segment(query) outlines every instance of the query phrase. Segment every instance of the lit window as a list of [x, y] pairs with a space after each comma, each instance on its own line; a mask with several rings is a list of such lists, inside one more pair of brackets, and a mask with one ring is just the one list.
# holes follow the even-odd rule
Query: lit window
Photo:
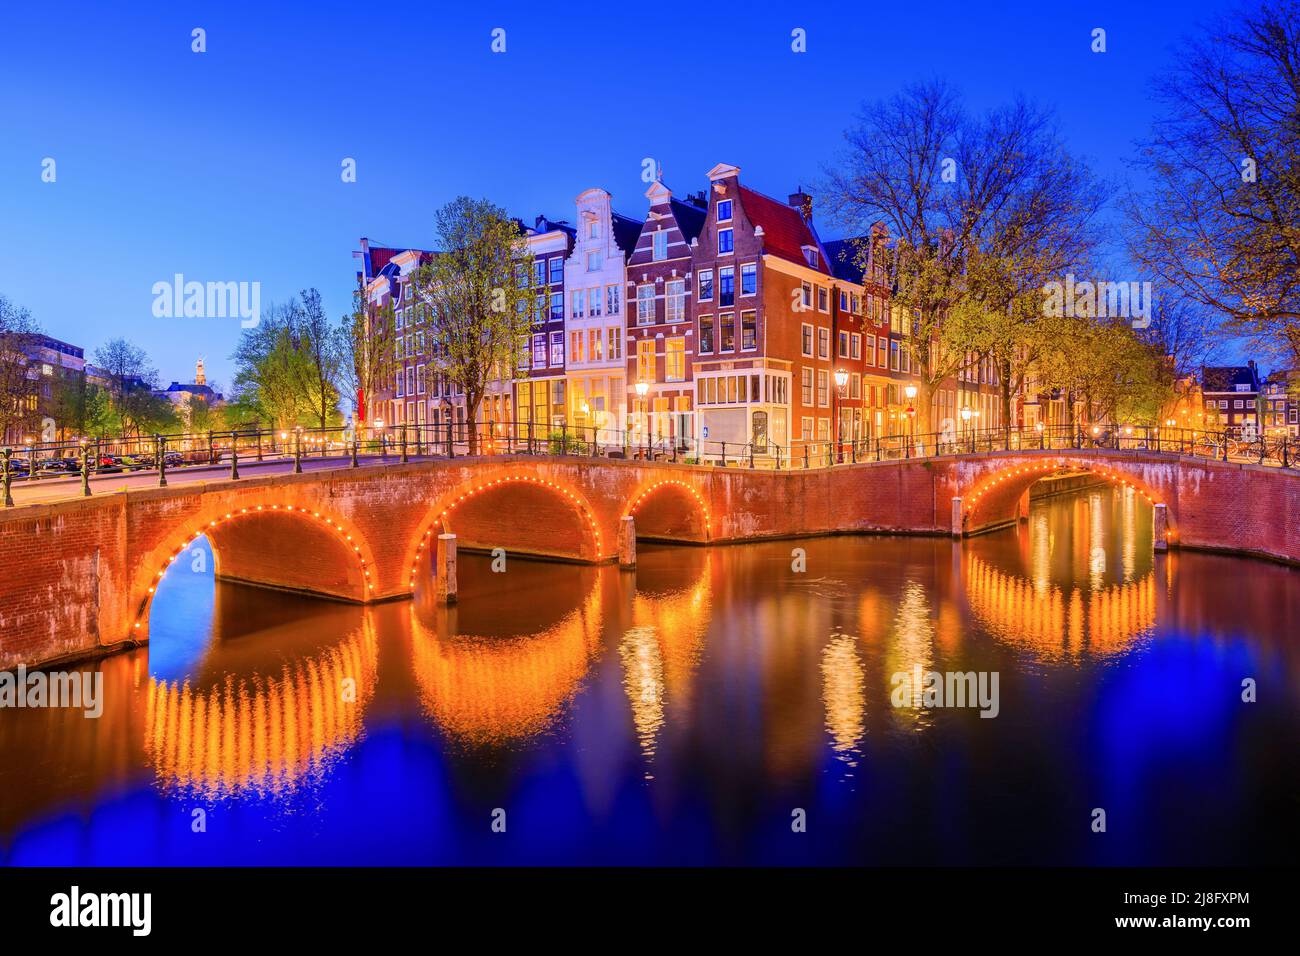
[[719, 254], [731, 253], [734, 247], [733, 230], [729, 228], [718, 230], [718, 250]]

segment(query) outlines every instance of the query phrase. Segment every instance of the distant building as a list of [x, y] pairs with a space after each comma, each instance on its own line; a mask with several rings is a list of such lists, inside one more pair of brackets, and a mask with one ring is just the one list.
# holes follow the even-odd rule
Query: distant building
[[80, 421], [83, 407], [80, 397], [84, 387], [87, 366], [82, 348], [43, 334], [34, 334], [27, 337], [22, 347], [20, 360], [26, 365], [26, 377], [32, 386], [27, 398], [30, 415], [27, 425], [13, 427], [2, 437], [5, 444], [17, 444], [29, 438], [38, 441], [60, 441], [74, 437]]
[[1256, 364], [1253, 360], [1242, 366], [1208, 367], [1202, 368], [1201, 389], [1205, 412], [1205, 427], [1209, 429], [1225, 429], [1250, 434], [1257, 433], [1261, 423], [1259, 414], [1260, 380]]
[[174, 381], [165, 389], [156, 390], [155, 394], [166, 398], [172, 402], [187, 427], [191, 426], [190, 413], [192, 400], [197, 399], [206, 403], [211, 408], [224, 403], [224, 397], [207, 384], [204, 362], [201, 358], [197, 360], [194, 381], [190, 383], [181, 383]]
[[1264, 384], [1261, 408], [1265, 433], [1271, 435], [1288, 435], [1294, 438], [1300, 437], [1300, 370], [1286, 370], [1272, 373]]

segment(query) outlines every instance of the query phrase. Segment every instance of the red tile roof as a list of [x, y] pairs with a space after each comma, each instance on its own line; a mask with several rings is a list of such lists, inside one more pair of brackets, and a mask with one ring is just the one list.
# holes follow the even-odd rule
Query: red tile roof
[[[818, 241], [797, 209], [741, 185], [739, 189], [742, 207], [754, 226], [762, 226], [764, 233], [764, 251], [806, 266], [807, 261], [803, 251], [804, 246], [819, 246]], [[825, 255], [818, 255], [819, 271], [830, 275]]]

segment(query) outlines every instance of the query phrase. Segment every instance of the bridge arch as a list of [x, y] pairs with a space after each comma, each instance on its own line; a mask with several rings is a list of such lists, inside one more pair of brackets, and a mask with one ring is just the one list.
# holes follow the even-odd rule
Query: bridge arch
[[640, 487], [633, 493], [623, 514], [634, 518], [637, 536], [641, 539], [707, 543], [713, 536], [713, 520], [707, 501], [693, 485], [681, 480], [671, 479], [653, 479]]
[[[436, 548], [436, 535], [443, 533], [457, 533], [458, 547], [476, 549], [502, 547], [533, 555], [596, 563], [606, 559], [604, 539], [594, 509], [576, 488], [533, 473], [516, 472], [464, 483], [438, 497], [417, 526], [416, 539], [407, 549], [408, 590], [415, 590], [421, 559]], [[522, 511], [535, 523], [525, 528], [509, 527], [510, 518], [519, 518]], [[569, 528], [555, 527], [552, 519], [561, 513], [569, 518]], [[499, 495], [514, 493], [513, 510], [501, 507], [505, 502]], [[524, 545], [518, 545], [520, 530], [526, 531]], [[573, 533], [569, 540], [564, 540], [564, 531]]]
[[[303, 592], [362, 604], [374, 599], [374, 557], [364, 537], [356, 529], [333, 514], [314, 507], [280, 501], [263, 501], [235, 506], [212, 504], [180, 523], [138, 562], [132, 592], [130, 637], [141, 640], [147, 636], [151, 603], [168, 570], [190, 550], [201, 536], [209, 538], [217, 578], [233, 579], [256, 585]], [[282, 532], [292, 528], [292, 538]]]
[[957, 485], [956, 494], [961, 497], [960, 533], [970, 534], [993, 529], [1014, 522], [1022, 515], [1025, 500], [1031, 487], [1040, 480], [1065, 472], [1086, 472], [1119, 487], [1131, 487], [1151, 505], [1166, 505], [1169, 532], [1171, 537], [1175, 527], [1173, 509], [1169, 508], [1162, 491], [1147, 481], [1140, 470], [1123, 461], [1071, 456], [1061, 457], [1054, 456], [1050, 459], [1020, 458]]

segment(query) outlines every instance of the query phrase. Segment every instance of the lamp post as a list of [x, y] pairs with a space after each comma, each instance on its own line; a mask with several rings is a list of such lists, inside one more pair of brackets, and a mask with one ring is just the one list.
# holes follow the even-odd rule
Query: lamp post
[[643, 381], [638, 381], [635, 386], [635, 390], [637, 395], [641, 411], [641, 425], [643, 432], [646, 452], [644, 457], [649, 458], [649, 417], [646, 405], [646, 398], [648, 391], [648, 384]]
[[35, 480], [37, 471], [34, 453], [34, 439], [29, 436], [25, 436], [24, 441], [27, 451], [28, 475], [27, 481]]
[[836, 387], [836, 403], [834, 411], [835, 423], [836, 457], [837, 463], [843, 463], [842, 432], [842, 409], [845, 389], [848, 381], [848, 373], [844, 368], [835, 369], [834, 376]]

